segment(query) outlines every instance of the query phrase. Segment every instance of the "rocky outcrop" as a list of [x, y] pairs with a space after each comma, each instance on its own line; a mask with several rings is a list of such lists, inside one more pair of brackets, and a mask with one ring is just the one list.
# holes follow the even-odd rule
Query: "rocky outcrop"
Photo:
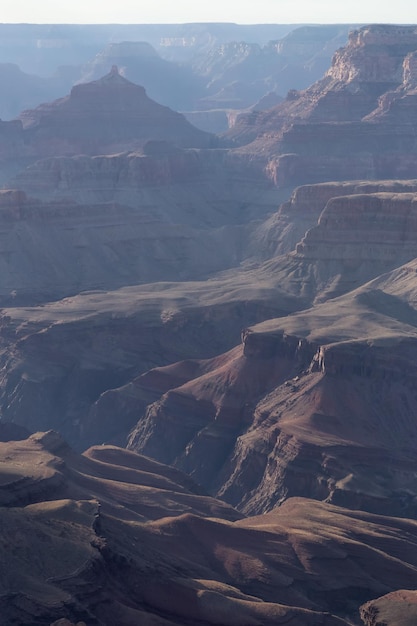
[[[283, 203], [275, 213], [255, 230], [252, 237], [253, 253], [265, 259], [285, 254], [295, 249], [295, 247], [310, 236], [309, 230], [313, 229], [312, 238], [317, 231], [319, 219], [322, 213], [326, 208], [326, 213], [332, 213], [334, 207], [336, 208], [339, 202], [338, 197], [357, 196], [357, 199], [346, 200], [352, 213], [352, 219], [351, 228], [361, 210], [361, 195], [366, 194], [391, 193], [406, 203], [411, 199], [397, 194], [408, 194], [417, 192], [417, 180], [376, 180], [374, 181], [343, 181], [300, 186], [294, 190], [289, 200]], [[405, 226], [398, 215], [400, 231]], [[344, 242], [344, 235], [339, 231], [340, 243]], [[396, 212], [395, 203], [390, 206], [394, 212], [393, 219]], [[321, 243], [326, 247], [324, 235]], [[335, 250], [336, 257], [340, 254]]]
[[247, 512], [265, 511], [291, 496], [306, 495], [350, 507], [404, 516], [414, 515], [417, 507], [417, 487], [413, 470], [413, 442], [417, 435], [413, 416], [416, 409], [414, 395], [416, 332], [417, 317], [409, 287], [413, 280], [413, 264], [368, 284], [357, 292], [279, 321], [265, 322], [244, 334], [242, 347], [206, 364], [204, 373], [190, 377], [188, 381], [168, 390], [147, 409], [131, 436], [130, 447], [176, 465], [194, 476], [211, 491]]
[[395, 178], [413, 177], [416, 165], [413, 86], [410, 82], [413, 55], [417, 47], [417, 37], [414, 26], [386, 26], [374, 25], [351, 32], [347, 46], [335, 53], [331, 67], [322, 79], [304, 91], [289, 93], [286, 101], [267, 112], [240, 116], [228, 136], [242, 144], [248, 144], [241, 150], [269, 154], [269, 173], [280, 186], [328, 180]]
[[138, 419], [137, 407], [130, 405], [130, 409], [117, 417], [112, 408], [106, 414], [90, 412], [103, 393], [126, 385], [153, 367], [200, 356], [211, 357], [228, 349], [238, 341], [241, 328], [245, 325], [294, 310], [299, 304], [297, 299], [288, 298], [279, 288], [261, 277], [253, 283], [253, 274], [237, 276], [212, 281], [210, 292], [206, 282], [176, 283], [160, 283], [120, 289], [113, 292], [93, 291], [52, 303], [26, 308], [3, 309], [1, 328], [1, 398], [3, 419], [25, 426], [30, 430], [58, 429], [71, 443], [82, 449], [87, 445], [109, 441], [123, 444], [126, 436]]
[[[397, 259], [399, 247], [405, 257], [414, 257], [416, 250], [416, 220], [417, 193], [404, 193], [396, 194], [383, 192], [375, 194], [354, 194], [350, 196], [331, 198], [321, 214], [316, 227], [309, 230], [296, 249], [297, 253], [305, 256], [335, 259], [339, 256], [352, 260], [360, 260], [362, 256], [373, 259]], [[332, 249], [333, 241], [338, 250]]]
[[380, 626], [411, 625], [417, 621], [417, 592], [412, 590], [399, 590], [367, 603], [360, 608], [360, 612], [361, 618], [365, 626]]
[[[317, 302], [337, 296], [356, 288], [379, 275], [389, 271], [414, 258], [417, 253], [415, 219], [415, 181], [379, 183], [375, 181], [369, 184], [353, 183], [310, 186], [300, 188], [289, 203], [283, 205], [279, 213], [267, 222], [271, 229], [262, 227], [254, 234], [254, 241], [263, 241], [269, 250], [279, 252], [293, 245], [295, 237], [315, 219], [324, 202], [330, 197], [322, 210], [315, 226], [309, 228], [301, 240], [295, 244], [295, 250], [284, 256], [279, 256], [264, 263], [275, 274], [275, 278], [289, 293], [302, 295], [312, 302]], [[311, 211], [304, 207], [302, 196], [311, 197]], [[298, 202], [298, 193], [300, 193], [300, 206]], [[345, 189], [349, 195], [342, 195]]]

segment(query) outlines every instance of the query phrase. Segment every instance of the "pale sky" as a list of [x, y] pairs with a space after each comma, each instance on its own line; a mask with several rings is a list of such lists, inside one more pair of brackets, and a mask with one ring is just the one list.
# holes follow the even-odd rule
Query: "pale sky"
[[408, 23], [417, 24], [417, 0], [112, 0], [0, 0], [0, 23], [137, 23], [234, 22], [242, 24], [259, 23]]

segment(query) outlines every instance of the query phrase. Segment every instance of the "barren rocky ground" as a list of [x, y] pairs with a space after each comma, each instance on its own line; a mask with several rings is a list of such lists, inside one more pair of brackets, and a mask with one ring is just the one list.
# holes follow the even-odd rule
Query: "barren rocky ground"
[[[233, 117], [233, 127], [221, 135], [195, 128], [184, 116], [150, 97], [116, 62], [141, 56], [168, 70], [147, 45], [109, 47], [85, 68], [85, 80], [55, 99], [26, 110], [13, 120], [0, 122], [0, 440], [0, 624], [106, 624], [264, 626], [279, 624], [407, 626], [415, 622], [417, 485], [416, 481], [417, 197], [415, 124], [417, 28], [378, 25], [354, 29], [321, 78], [310, 86], [297, 85], [265, 111], [261, 105]], [[212, 91], [201, 100], [227, 103], [239, 95], [241, 105], [255, 88], [257, 68], [243, 90], [229, 85], [238, 70], [287, 51], [307, 57], [296, 33], [278, 44], [224, 44], [224, 61], [214, 47], [194, 65], [213, 79]], [[319, 54], [324, 30], [316, 40], [309, 29], [303, 31], [309, 55]], [[344, 34], [337, 28], [325, 45], [332, 46]]]

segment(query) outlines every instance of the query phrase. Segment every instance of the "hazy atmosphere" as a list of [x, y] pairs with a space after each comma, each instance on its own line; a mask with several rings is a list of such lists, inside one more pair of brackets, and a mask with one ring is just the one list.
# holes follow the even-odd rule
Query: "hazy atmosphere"
[[399, 0], [394, 3], [387, 3], [376, 0], [353, 0], [348, 3], [333, 2], [329, 0], [313, 2], [306, 0], [295, 3], [288, 0], [259, 0], [255, 2], [246, 2], [214, 0], [208, 3], [199, 3], [189, 0], [179, 0], [174, 3], [169, 0], [159, 0], [147, 3], [133, 0], [119, 0], [118, 2], [104, 3], [100, 0], [76, 0], [70, 3], [59, 0], [40, 0], [36, 3], [25, 0], [3, 0], [0, 9], [0, 22], [9, 23], [166, 23], [201, 22], [272, 23], [360, 23], [367, 22], [412, 23], [417, 21], [417, 6], [409, 0]]
[[417, 4], [408, 0], [384, 2], [194, 1], [0, 0], [0, 457], [0, 626], [417, 626]]

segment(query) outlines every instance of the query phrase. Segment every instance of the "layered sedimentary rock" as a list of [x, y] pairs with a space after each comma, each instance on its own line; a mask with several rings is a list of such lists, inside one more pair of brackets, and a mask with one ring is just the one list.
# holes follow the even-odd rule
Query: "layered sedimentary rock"
[[4, 421], [12, 421], [33, 430], [56, 428], [81, 449], [92, 443], [111, 441], [123, 444], [128, 433], [138, 419], [137, 409], [116, 416], [113, 412], [106, 417], [101, 414], [87, 418], [92, 407], [104, 392], [125, 385], [153, 367], [203, 355], [208, 358], [228, 349], [238, 341], [241, 328], [248, 324], [292, 311], [300, 306], [298, 299], [289, 297], [267, 278], [249, 272], [239, 277], [233, 276], [211, 281], [209, 291], [206, 282], [176, 283], [160, 283], [125, 288], [111, 292], [102, 291], [88, 292], [53, 303], [2, 310], [2, 415]]
[[[89, 289], [106, 288], [164, 278], [175, 278], [185, 270], [182, 260], [190, 243], [189, 252], [194, 247], [199, 236], [192, 227], [181, 232], [162, 223], [150, 215], [119, 204], [102, 203], [93, 205], [79, 204], [67, 200], [44, 202], [28, 197], [21, 191], [9, 190], [0, 192], [1, 270], [0, 300], [4, 303], [30, 303], [50, 300]], [[164, 238], [169, 240], [170, 245], [165, 254], [160, 254], [159, 264], [156, 264], [156, 250]], [[206, 236], [204, 244], [210, 245]]]
[[[280, 252], [293, 245], [295, 236], [300, 234], [306, 226], [314, 221], [319, 211], [323, 207], [316, 224], [308, 229], [293, 251], [286, 255], [278, 256], [264, 263], [264, 268], [274, 273], [277, 283], [293, 295], [301, 295], [313, 302], [322, 301], [350, 291], [381, 274], [391, 270], [417, 256], [415, 217], [415, 181], [375, 181], [368, 183], [348, 183], [300, 187], [296, 192], [290, 202], [283, 205], [279, 213], [256, 231], [254, 241], [262, 241], [268, 250]], [[310, 198], [311, 211], [306, 206], [303, 196]]]
[[229, 135], [236, 141], [246, 145], [242, 150], [268, 153], [270, 157], [268, 168], [275, 182], [281, 186], [326, 180], [367, 179], [391, 177], [405, 178], [414, 176], [416, 165], [414, 110], [413, 56], [417, 46], [417, 36], [414, 26], [407, 27], [374, 25], [350, 33], [348, 45], [334, 55], [332, 65], [323, 78], [305, 91], [289, 93], [285, 102], [267, 112], [241, 116]]
[[213, 492], [246, 511], [264, 511], [291, 496], [306, 495], [351, 507], [400, 515], [415, 515], [417, 503], [417, 486], [414, 473], [414, 442], [417, 435], [414, 417], [416, 406], [414, 387], [417, 314], [415, 308], [415, 262], [374, 281], [353, 293], [283, 319], [264, 323], [244, 333], [242, 346], [219, 358], [191, 370], [188, 380], [168, 390], [147, 409], [131, 436], [130, 446], [184, 469]]
[[[91, 222], [79, 218], [85, 209], [76, 205], [29, 202], [18, 192], [4, 192], [4, 220], [11, 232], [28, 233], [28, 239], [44, 243], [14, 265], [5, 257], [6, 276], [12, 281], [4, 286], [4, 303], [42, 296], [43, 302], [60, 283], [62, 289], [101, 288], [101, 292], [70, 298], [47, 306], [5, 311], [3, 318], [3, 375], [2, 388], [3, 418], [35, 429], [59, 427], [72, 442], [78, 439], [80, 446], [104, 440], [123, 444], [128, 434], [148, 405], [177, 384], [168, 377], [162, 388], [155, 387], [153, 374], [142, 376], [147, 370], [183, 359], [213, 357], [235, 344], [243, 327], [275, 315], [286, 314], [345, 292], [415, 256], [416, 246], [414, 194], [404, 190], [414, 189], [415, 182], [376, 182], [369, 185], [371, 192], [377, 189], [395, 189], [400, 192], [362, 193], [368, 186], [360, 183], [310, 186], [297, 190], [291, 202], [282, 208], [281, 219], [296, 211], [307, 222], [325, 205], [317, 226], [309, 230], [294, 252], [239, 271], [232, 270], [207, 283], [163, 283], [106, 292], [108, 286], [137, 280], [139, 276], [173, 276], [181, 267], [159, 253], [159, 267], [147, 266], [139, 245], [126, 250], [126, 241], [141, 241], [150, 251], [151, 226], [128, 208], [104, 206], [89, 210]], [[49, 263], [54, 251], [73, 250], [74, 264], [58, 265]], [[239, 419], [227, 435], [229, 447], [240, 433]], [[31, 263], [42, 269], [36, 281], [25, 274]], [[230, 396], [237, 407], [246, 392], [239, 386]], [[210, 256], [206, 269], [224, 261], [217, 253]], [[110, 345], [116, 346], [120, 359], [106, 355]], [[46, 210], [49, 227], [53, 217], [54, 229], [48, 232], [43, 216]], [[109, 259], [106, 228], [111, 236], [112, 255]], [[184, 229], [177, 243], [184, 255]], [[128, 223], [129, 228], [120, 226], [115, 230], [115, 219]], [[173, 231], [169, 226], [169, 240], [174, 251]], [[21, 280], [21, 290], [12, 289], [17, 279]], [[196, 259], [204, 260], [200, 247], [196, 251]], [[100, 221], [100, 239], [95, 234], [99, 217]], [[112, 263], [117, 253], [125, 261]], [[56, 249], [41, 238], [55, 241]], [[115, 237], [117, 231], [121, 234], [117, 248]], [[265, 384], [269, 376], [258, 374]], [[59, 391], [65, 379], [66, 393]], [[79, 220], [78, 231], [72, 219]], [[87, 226], [92, 231], [87, 240]]]
[[137, 85], [122, 77], [115, 65], [108, 74], [99, 80], [74, 86], [69, 96], [21, 114], [20, 119], [23, 124], [27, 155], [36, 157], [77, 154], [100, 154], [131, 149], [143, 145], [148, 139], [163, 139], [181, 146], [208, 147], [214, 145], [212, 136], [196, 129], [188, 123], [182, 115], [149, 99], [143, 87]]
[[12, 302], [25, 304], [57, 299], [90, 289], [110, 289], [153, 281], [202, 279], [214, 273], [237, 265], [251, 254], [249, 243], [253, 229], [251, 222], [271, 213], [277, 206], [279, 196], [256, 167], [233, 158], [223, 151], [178, 150], [163, 142], [147, 142], [144, 153], [93, 157], [85, 156], [44, 159], [27, 168], [10, 182], [14, 188], [0, 192], [1, 263], [4, 269], [0, 283], [0, 302], [7, 305]]
[[193, 63], [193, 68], [205, 81], [206, 95], [197, 102], [197, 108], [205, 110], [221, 108], [244, 109], [253, 105], [272, 90], [284, 98], [290, 89], [305, 87], [317, 79], [328, 66], [332, 53], [346, 41], [349, 29], [348, 25], [327, 25], [325, 26], [308, 26], [296, 28], [280, 40], [275, 39], [262, 46], [251, 41], [235, 40], [214, 48], [204, 56], [197, 57]]
[[[263, 255], [264, 259], [285, 254], [293, 250], [307, 234], [309, 230], [315, 228], [323, 211], [332, 212], [332, 207], [336, 207], [338, 203], [327, 206], [329, 201], [337, 198], [356, 195], [357, 199], [345, 200], [350, 203], [348, 211], [353, 214], [345, 213], [344, 219], [351, 222], [351, 229], [357, 228], [358, 232], [358, 237], [362, 236], [358, 231], [364, 226], [357, 221], [361, 212], [361, 195], [368, 194], [387, 193], [404, 194], [417, 192], [417, 180], [374, 180], [372, 181], [346, 181], [322, 183], [297, 187], [291, 195], [289, 200], [281, 204], [278, 211], [256, 228], [253, 235], [252, 249], [254, 254]], [[385, 237], [389, 235], [390, 227], [387, 220]], [[344, 236], [339, 230], [340, 243], [344, 242]], [[401, 217], [398, 215], [400, 230], [405, 226], [401, 222]], [[392, 205], [393, 219], [396, 213], [395, 205]], [[326, 247], [324, 234], [321, 243]], [[336, 257], [340, 254], [335, 250]]]
[[184, 150], [176, 148], [167, 141], [147, 141], [141, 151], [111, 155], [60, 157], [42, 159], [26, 168], [8, 184], [14, 188], [20, 189], [31, 195], [48, 199], [71, 198], [79, 202], [92, 204], [116, 202], [130, 206], [138, 212], [159, 220], [204, 228], [244, 223], [254, 219], [261, 219], [276, 209], [281, 196], [266, 178], [257, 163], [250, 162], [223, 150]]

